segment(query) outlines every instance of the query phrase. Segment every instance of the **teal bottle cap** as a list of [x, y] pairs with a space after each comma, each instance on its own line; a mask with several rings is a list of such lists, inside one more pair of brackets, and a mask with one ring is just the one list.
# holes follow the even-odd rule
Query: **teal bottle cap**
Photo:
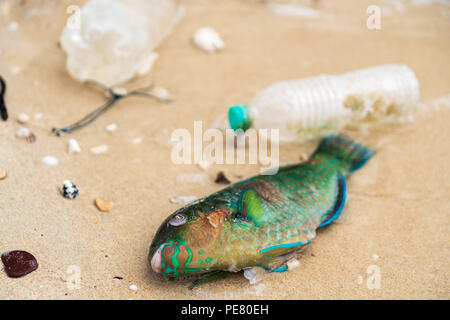
[[235, 130], [241, 129], [245, 131], [246, 130], [250, 128], [251, 124], [250, 113], [247, 105], [235, 105], [230, 107], [228, 113], [229, 123], [232, 129]]

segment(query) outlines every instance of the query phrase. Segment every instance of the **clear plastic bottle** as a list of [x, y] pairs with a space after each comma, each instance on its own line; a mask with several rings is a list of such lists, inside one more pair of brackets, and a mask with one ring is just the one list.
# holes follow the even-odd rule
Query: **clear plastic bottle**
[[331, 130], [338, 130], [346, 127], [381, 121], [396, 121], [404, 119], [410, 115], [419, 98], [419, 83], [413, 71], [406, 65], [392, 64], [368, 68], [339, 75], [322, 75], [290, 81], [278, 82], [266, 88], [258, 94], [250, 105], [238, 105], [230, 107], [228, 114], [230, 127], [235, 130], [239, 129], [246, 130], [251, 127], [258, 129], [268, 129], [275, 128], [279, 129], [280, 139], [285, 141], [311, 138]]

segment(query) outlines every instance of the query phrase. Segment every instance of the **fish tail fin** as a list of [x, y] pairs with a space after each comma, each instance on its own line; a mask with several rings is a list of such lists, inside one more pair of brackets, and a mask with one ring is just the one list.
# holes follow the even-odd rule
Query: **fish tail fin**
[[355, 142], [344, 136], [333, 134], [323, 139], [311, 157], [311, 160], [318, 159], [325, 157], [327, 158], [338, 159], [340, 165], [350, 173], [359, 169], [375, 154], [375, 151], [369, 148]]

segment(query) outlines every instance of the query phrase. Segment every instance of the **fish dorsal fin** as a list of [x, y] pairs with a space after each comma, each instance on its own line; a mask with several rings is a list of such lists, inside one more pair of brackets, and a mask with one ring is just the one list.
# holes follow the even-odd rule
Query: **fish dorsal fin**
[[239, 203], [239, 214], [243, 217], [252, 220], [256, 225], [260, 225], [263, 221], [265, 208], [262, 201], [254, 189], [249, 188], [244, 190], [243, 190], [240, 196]]
[[337, 218], [338, 218], [342, 211], [344, 207], [346, 199], [346, 183], [344, 175], [341, 173], [338, 179], [338, 188], [339, 188], [337, 200], [334, 206], [323, 218], [321, 224], [318, 226], [321, 227], [325, 226], [329, 224]]

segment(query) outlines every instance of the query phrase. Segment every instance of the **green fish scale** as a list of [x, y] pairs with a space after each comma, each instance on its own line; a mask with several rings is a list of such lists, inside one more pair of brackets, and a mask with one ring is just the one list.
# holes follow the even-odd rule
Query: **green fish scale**
[[253, 180], [261, 179], [274, 185], [280, 192], [281, 198], [276, 201], [268, 201], [262, 200], [265, 205], [264, 215], [271, 217], [260, 227], [254, 227], [250, 225], [232, 224], [228, 241], [228, 248], [235, 242], [244, 241], [249, 250], [255, 250], [276, 245], [282, 242], [288, 241], [294, 237], [305, 235], [314, 230], [321, 222], [322, 216], [334, 207], [338, 193], [338, 169], [335, 161], [322, 161], [324, 166], [305, 164], [283, 170], [278, 175], [257, 177]]
[[[274, 184], [280, 189], [284, 199], [276, 204], [268, 207], [273, 210], [272, 214], [279, 215], [279, 219], [273, 219], [271, 225], [275, 225], [271, 232], [260, 233], [264, 237], [276, 240], [268, 243], [273, 244], [280, 240], [288, 240], [290, 238], [311, 232], [313, 228], [304, 228], [311, 223], [316, 227], [321, 223], [321, 217], [325, 214], [334, 206], [338, 193], [337, 175], [335, 162], [330, 161], [322, 168], [315, 166], [309, 166], [301, 165], [296, 169], [291, 169], [276, 176], [270, 176], [264, 180]], [[284, 233], [280, 239], [279, 233]], [[265, 211], [266, 215], [271, 213]]]

